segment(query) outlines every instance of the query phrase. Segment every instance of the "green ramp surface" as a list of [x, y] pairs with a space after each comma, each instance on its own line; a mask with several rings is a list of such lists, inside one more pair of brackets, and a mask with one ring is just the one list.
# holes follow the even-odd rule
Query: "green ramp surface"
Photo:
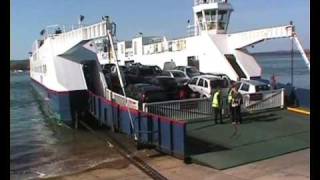
[[261, 160], [304, 149], [309, 148], [310, 144], [310, 124], [309, 117], [307, 116], [297, 114], [284, 110], [273, 111], [263, 112], [247, 115], [243, 117], [243, 123], [239, 125], [232, 125], [230, 121], [225, 119], [223, 124], [219, 124], [215, 125], [213, 120], [205, 121], [193, 121], [188, 123], [187, 128], [187, 153], [191, 156], [191, 161], [197, 163], [215, 168], [220, 170], [229, 168], [256, 161]]

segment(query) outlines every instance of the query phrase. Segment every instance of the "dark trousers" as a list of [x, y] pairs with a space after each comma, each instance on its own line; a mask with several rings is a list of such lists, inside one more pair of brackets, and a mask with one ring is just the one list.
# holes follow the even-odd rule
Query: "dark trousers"
[[232, 122], [240, 123], [242, 122], [241, 111], [240, 106], [235, 106], [237, 107], [231, 107]]
[[241, 109], [241, 106], [237, 106], [236, 110], [237, 112], [237, 117], [238, 115], [237, 119], [238, 117], [238, 122], [241, 123], [242, 123]]
[[222, 109], [220, 108], [214, 108], [214, 113], [215, 117], [214, 121], [215, 119], [215, 123], [219, 122], [217, 121], [218, 119], [218, 114], [220, 117], [220, 123], [222, 123]]

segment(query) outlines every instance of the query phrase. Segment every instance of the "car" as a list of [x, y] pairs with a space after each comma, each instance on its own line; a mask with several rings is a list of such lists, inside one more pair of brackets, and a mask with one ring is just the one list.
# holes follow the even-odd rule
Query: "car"
[[192, 91], [188, 85], [189, 84], [184, 84], [186, 85], [181, 86], [179, 92], [179, 99], [184, 99], [195, 98], [199, 98], [200, 96], [201, 95], [197, 92]]
[[238, 92], [240, 92], [242, 94], [248, 94], [250, 98], [251, 101], [257, 101], [262, 99], [263, 98], [263, 94], [260, 92], [267, 91], [271, 90], [271, 88], [270, 84], [265, 83], [261, 81], [255, 80], [241, 80], [238, 84]]
[[102, 65], [102, 70], [104, 74], [108, 74], [111, 73], [112, 69], [112, 67], [115, 67], [116, 65], [112, 63], [110, 64], [106, 64]]
[[[123, 93], [122, 90], [119, 79], [117, 71], [116, 65], [112, 66], [110, 65], [111, 68], [110, 69], [109, 73], [104, 73], [105, 77], [108, 87], [113, 91], [121, 94]], [[127, 77], [126, 73], [127, 69], [126, 66], [119, 66], [122, 78], [124, 85], [128, 84], [126, 82]]]
[[267, 91], [271, 90], [271, 85], [264, 82], [256, 80], [241, 80], [240, 83], [238, 91], [243, 94], [248, 94], [255, 93], [263, 91]]
[[179, 66], [175, 67], [175, 70], [179, 70], [181, 71], [189, 78], [196, 76], [197, 76], [201, 75], [199, 71], [196, 67], [192, 66]]
[[221, 77], [210, 75], [199, 75], [201, 76], [192, 77], [188, 83], [188, 85], [192, 91], [197, 92], [200, 94], [200, 97], [211, 97], [213, 93], [218, 87], [222, 88], [223, 92], [224, 93], [228, 91], [229, 87], [227, 80], [221, 78]]
[[143, 103], [157, 102], [170, 100], [165, 90], [164, 90], [160, 87], [152, 84], [144, 83], [137, 83], [135, 84], [129, 84], [126, 88], [126, 95], [131, 98], [135, 99], [139, 101], [139, 107], [141, 110], [142, 106], [142, 102]]
[[173, 61], [165, 62], [163, 68], [164, 71], [173, 70], [176, 68], [176, 65], [174, 61], [172, 60]]
[[221, 78], [226, 80], [228, 84], [228, 86], [232, 86], [231, 85], [234, 81], [231, 80], [226, 74], [220, 73], [203, 73], [203, 75], [208, 75], [217, 76]]
[[166, 71], [163, 71], [161, 75], [166, 76], [168, 76], [174, 78], [178, 84], [178, 86], [181, 86], [186, 84], [190, 78], [183, 73], [182, 71], [178, 70], [170, 70]]
[[126, 74], [127, 82], [132, 84], [139, 83], [148, 83], [148, 81], [154, 77], [160, 75], [161, 75], [162, 71], [159, 66], [155, 66], [137, 65], [131, 65], [133, 66], [129, 66], [126, 72]]
[[166, 91], [167, 94], [170, 99], [173, 100], [179, 99], [179, 94], [180, 86], [179, 88], [178, 84], [174, 78], [166, 76], [157, 76], [149, 80], [149, 84], [150, 83], [154, 85], [159, 86]]

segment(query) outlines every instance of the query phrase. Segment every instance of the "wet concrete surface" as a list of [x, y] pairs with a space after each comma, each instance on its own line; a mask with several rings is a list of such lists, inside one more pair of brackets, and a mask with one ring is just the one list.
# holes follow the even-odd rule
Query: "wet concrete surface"
[[[232, 180], [297, 180], [310, 179], [310, 149], [299, 151], [273, 158], [248, 164], [220, 171], [215, 169], [195, 164], [186, 164], [181, 160], [172, 157], [167, 155], [162, 155], [155, 151], [151, 150], [143, 150], [138, 152], [139, 155], [144, 154], [144, 160], [152, 167], [159, 171], [163, 175], [169, 179], [185, 180], [188, 179], [221, 180], [219, 179]], [[55, 179], [71, 180], [76, 179], [76, 180], [105, 179], [113, 179], [117, 180], [126, 179], [138, 180], [143, 179], [152, 179], [138, 169], [124, 160], [118, 160], [113, 163], [109, 163], [98, 168], [67, 176], [60, 177]]]

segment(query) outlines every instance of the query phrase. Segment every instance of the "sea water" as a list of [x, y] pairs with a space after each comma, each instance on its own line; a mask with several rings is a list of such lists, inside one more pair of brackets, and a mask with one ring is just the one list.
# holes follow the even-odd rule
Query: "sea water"
[[32, 179], [40, 177], [49, 177], [62, 175], [81, 171], [107, 161], [111, 160], [116, 156], [115, 152], [108, 147], [105, 142], [101, 141], [85, 130], [74, 130], [65, 126], [58, 125], [54, 119], [44, 113], [41, 104], [32, 88], [30, 78], [27, 73], [11, 73], [10, 77], [10, 179]]

